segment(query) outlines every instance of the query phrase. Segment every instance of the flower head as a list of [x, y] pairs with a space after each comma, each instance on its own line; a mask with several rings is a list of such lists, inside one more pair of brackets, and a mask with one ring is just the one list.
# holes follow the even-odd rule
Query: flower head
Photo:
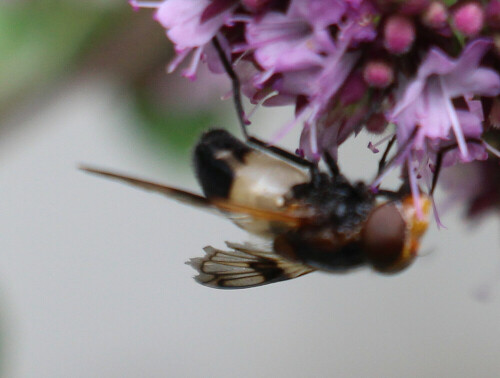
[[245, 35], [247, 43], [245, 48], [253, 52], [255, 60], [265, 71], [280, 72], [295, 71], [321, 65], [322, 56], [335, 48], [329, 34], [328, 25], [337, 24], [346, 9], [342, 1], [336, 1], [330, 6], [320, 0], [296, 0], [291, 2], [288, 11], [284, 13], [276, 11], [267, 13], [261, 18], [254, 18], [248, 22]]
[[467, 159], [469, 155], [466, 142], [466, 137], [478, 137], [482, 130], [482, 112], [481, 105], [477, 103], [472, 103], [476, 108], [457, 109], [453, 102], [454, 98], [466, 100], [472, 95], [495, 96], [500, 93], [500, 76], [494, 70], [479, 67], [480, 60], [491, 45], [489, 40], [476, 40], [466, 46], [457, 60], [449, 57], [442, 51], [436, 48], [431, 49], [421, 64], [415, 78], [409, 82], [402, 88], [400, 97], [388, 115], [388, 119], [397, 124], [401, 139], [405, 140], [415, 127], [418, 128], [415, 144], [415, 149], [423, 149], [426, 138], [433, 140], [451, 140], [453, 133], [461, 152], [463, 158]]
[[[307, 158], [317, 162], [326, 150], [335, 158], [338, 146], [363, 129], [376, 133], [393, 132], [382, 137], [383, 141], [396, 135], [399, 149], [388, 168], [402, 167], [417, 201], [423, 183], [433, 180], [438, 159], [443, 166], [486, 159], [490, 155], [500, 155], [484, 138], [484, 130], [500, 125], [500, 42], [500, 0], [449, 2], [433, 0], [388, 1], [372, 0], [165, 0], [157, 3], [131, 0], [132, 6], [156, 8], [155, 18], [163, 26], [177, 53], [168, 70], [173, 71], [190, 55], [192, 60], [182, 74], [194, 80], [199, 62], [206, 61], [211, 72], [226, 73], [220, 58], [225, 56], [241, 81], [241, 89], [252, 103], [272, 106], [295, 105], [295, 118], [277, 130], [273, 143], [293, 127], [303, 125], [298, 151]], [[381, 173], [372, 184], [379, 185], [383, 177]], [[222, 48], [216, 50], [211, 42], [215, 39]], [[376, 153], [379, 143], [371, 143], [370, 147]]]
[[178, 55], [169, 66], [169, 72], [175, 70], [180, 63], [193, 51], [193, 60], [189, 69], [184, 72], [185, 76], [194, 79], [197, 66], [202, 56], [203, 50], [209, 43], [223, 25], [231, 22], [232, 11], [238, 5], [236, 0], [169, 0], [157, 3], [131, 0], [130, 3], [135, 9], [143, 7], [156, 9], [155, 18], [167, 31], [168, 38], [174, 43], [176, 51]]

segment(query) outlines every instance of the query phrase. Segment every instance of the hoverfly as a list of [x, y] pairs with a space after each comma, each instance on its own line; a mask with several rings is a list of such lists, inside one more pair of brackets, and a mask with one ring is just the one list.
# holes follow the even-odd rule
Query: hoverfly
[[[407, 267], [416, 257], [420, 239], [427, 227], [430, 201], [422, 194], [424, 217], [417, 217], [412, 196], [403, 192], [381, 191], [375, 195], [363, 182], [351, 184], [339, 171], [334, 161], [329, 159], [331, 174], [312, 170], [310, 174], [287, 162], [250, 147], [223, 130], [213, 130], [203, 134], [194, 151], [194, 167], [204, 196], [163, 185], [93, 168], [81, 167], [86, 171], [127, 182], [162, 194], [185, 203], [209, 210], [218, 210], [244, 230], [272, 241], [269, 249], [258, 248], [250, 244], [227, 243], [228, 251], [205, 246], [206, 257], [193, 259], [189, 262], [198, 272], [197, 281], [207, 286], [218, 288], [246, 288], [295, 278], [314, 271], [344, 272], [367, 265], [380, 272], [395, 273]], [[378, 197], [390, 197], [378, 204]]]
[[[426, 230], [429, 221], [430, 201], [426, 195], [420, 194], [423, 215], [418, 216], [413, 200], [405, 184], [398, 192], [383, 190], [373, 193], [368, 185], [361, 182], [351, 183], [341, 173], [334, 159], [328, 153], [324, 157], [331, 173], [320, 172], [317, 165], [297, 155], [266, 143], [247, 134], [239, 91], [239, 81], [216, 39], [214, 45], [233, 84], [233, 93], [241, 127], [247, 143], [242, 142], [226, 131], [218, 129], [204, 133], [194, 149], [194, 166], [203, 196], [160, 184], [89, 167], [81, 167], [85, 171], [123, 181], [167, 196], [202, 209], [215, 210], [231, 219], [235, 224], [249, 232], [267, 239], [270, 243], [268, 249], [250, 244], [226, 243], [229, 250], [222, 250], [209, 246], [204, 248], [205, 257], [191, 259], [188, 263], [198, 271], [197, 282], [210, 287], [227, 289], [248, 288], [296, 278], [316, 270], [341, 273], [365, 266], [369, 266], [381, 273], [394, 273], [403, 270], [415, 259], [420, 239]], [[392, 139], [379, 165], [379, 173], [383, 169]], [[309, 172], [296, 165], [308, 168]]]

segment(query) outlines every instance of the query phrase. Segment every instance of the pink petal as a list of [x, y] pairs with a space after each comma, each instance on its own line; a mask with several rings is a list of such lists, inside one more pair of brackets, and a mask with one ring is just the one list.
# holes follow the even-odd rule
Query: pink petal
[[400, 116], [400, 113], [404, 111], [408, 107], [413, 104], [417, 99], [421, 95], [425, 85], [425, 81], [416, 79], [407, 86], [405, 90], [402, 98], [397, 102], [395, 106], [387, 115], [388, 120], [393, 121]]
[[461, 128], [465, 136], [471, 138], [479, 138], [482, 133], [482, 120], [475, 114], [471, 112], [464, 110], [458, 110], [457, 113]]
[[500, 92], [500, 78], [497, 72], [491, 69], [483, 68], [478, 68], [468, 76], [466, 81], [464, 85], [467, 85], [467, 90], [471, 93], [478, 95], [489, 96], [497, 96]]
[[483, 38], [481, 39], [477, 39], [471, 42], [463, 49], [461, 54], [457, 61], [456, 68], [457, 73], [462, 73], [473, 70], [477, 68], [482, 58], [486, 52], [492, 45], [492, 41]]
[[289, 9], [288, 16], [298, 17], [306, 19], [314, 26], [320, 28], [325, 28], [330, 25], [338, 23], [346, 10], [345, 1], [333, 0], [326, 1], [324, 0], [297, 0], [292, 1]]
[[453, 70], [456, 64], [452, 59], [441, 50], [437, 48], [432, 48], [427, 55], [423, 62], [419, 68], [417, 76], [419, 78], [426, 78], [432, 74], [436, 74], [441, 75], [446, 74]]
[[167, 30], [167, 35], [176, 45], [176, 49], [182, 49], [202, 46], [210, 41], [220, 28], [229, 18], [230, 12], [232, 8], [202, 23], [201, 22], [201, 15], [204, 10], [211, 2], [208, 0], [169, 0], [163, 2], [159, 7], [156, 14], [156, 18]]

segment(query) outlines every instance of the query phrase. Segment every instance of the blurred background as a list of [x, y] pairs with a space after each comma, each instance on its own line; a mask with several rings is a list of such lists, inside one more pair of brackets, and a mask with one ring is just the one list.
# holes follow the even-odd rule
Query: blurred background
[[[433, 223], [425, 239], [420, 258], [410, 270], [389, 278], [366, 270], [339, 276], [316, 273], [291, 281], [243, 291], [217, 291], [195, 284], [193, 269], [183, 263], [191, 257], [201, 256], [204, 245], [223, 247], [225, 240], [241, 242], [249, 236], [225, 220], [184, 206], [156, 195], [82, 173], [75, 168], [80, 163], [92, 164], [198, 191], [191, 167], [191, 149], [202, 130], [218, 125], [238, 133], [231, 101], [219, 101], [231, 88], [226, 78], [201, 72], [196, 82], [164, 73], [172, 52], [162, 29], [151, 18], [151, 11], [133, 12], [124, 0], [64, 1], [3, 1], [0, 7], [0, 371], [1, 377], [252, 377], [256, 376], [415, 377], [430, 376], [497, 377], [500, 370], [500, 239], [498, 218], [486, 218], [476, 225], [464, 224], [461, 208], [450, 209], [441, 216], [447, 228], [439, 231]], [[371, 136], [361, 135], [340, 148], [340, 164], [350, 179], [370, 179], [376, 170], [376, 160], [366, 146]], [[265, 138], [292, 116], [290, 110], [260, 109], [252, 119], [252, 132]], [[283, 142], [290, 147], [297, 145], [298, 129]]]

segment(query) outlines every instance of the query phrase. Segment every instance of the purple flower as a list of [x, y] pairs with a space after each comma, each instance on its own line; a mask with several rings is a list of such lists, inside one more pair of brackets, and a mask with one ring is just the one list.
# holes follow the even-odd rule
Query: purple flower
[[190, 53], [194, 51], [192, 61], [189, 68], [183, 74], [194, 80], [196, 70], [199, 62], [202, 57], [203, 50], [212, 39], [219, 31], [222, 26], [231, 22], [232, 12], [238, 4], [236, 0], [166, 0], [160, 3], [137, 1], [133, 0], [129, 3], [135, 8], [145, 7], [148, 8], [156, 8], [155, 18], [167, 31], [168, 38], [174, 43], [177, 56], [169, 66], [169, 72], [175, 70], [178, 66]]
[[366, 117], [367, 111], [366, 107], [355, 107], [352, 112], [344, 112], [341, 108], [331, 114], [329, 118], [315, 124], [307, 123], [301, 134], [300, 141], [300, 149], [306, 157], [313, 161], [320, 160], [322, 152], [327, 151], [333, 158], [337, 159], [338, 153], [338, 146], [344, 142], [361, 124], [361, 120]]
[[261, 18], [253, 18], [247, 23], [245, 36], [247, 43], [244, 49], [253, 51], [255, 60], [264, 71], [256, 85], [262, 83], [275, 73], [280, 72], [294, 72], [304, 70], [321, 65], [325, 55], [334, 50], [335, 48], [328, 26], [339, 22], [346, 9], [344, 2], [339, 0], [328, 1], [322, 0], [292, 0], [287, 12], [268, 12]]
[[158, 22], [167, 29], [167, 35], [172, 42], [174, 42], [177, 51], [182, 51], [186, 49], [198, 47], [205, 45], [215, 36], [220, 28], [231, 20], [231, 12], [237, 5], [237, 1], [219, 0], [214, 1], [206, 0], [165, 0], [158, 8], [155, 17]]
[[[335, 49], [323, 59], [321, 67], [308, 81], [307, 91], [308, 104], [305, 108], [304, 113], [308, 113], [306, 126], [301, 137], [300, 147], [308, 158], [317, 161], [324, 151], [329, 151], [335, 158], [337, 154], [337, 149], [354, 131], [358, 131], [361, 122], [365, 117], [367, 110], [363, 103], [353, 105], [348, 111], [344, 106], [350, 98], [357, 98], [360, 102], [363, 96], [359, 95], [359, 85], [353, 85], [358, 81], [347, 79], [358, 77], [352, 72], [361, 55], [359, 52], [348, 52], [350, 47], [362, 40], [372, 38], [372, 24], [360, 21], [366, 18], [365, 10], [372, 8], [360, 8], [362, 12], [355, 15], [359, 18], [349, 19], [340, 26], [339, 37]], [[338, 107], [331, 106], [335, 99]], [[318, 137], [317, 142], [311, 140]], [[304, 79], [299, 77], [299, 81]]]
[[397, 125], [399, 141], [405, 141], [417, 126], [418, 128], [413, 149], [421, 150], [425, 148], [424, 143], [427, 138], [434, 140], [451, 140], [453, 133], [464, 159], [470, 159], [465, 137], [477, 137], [481, 134], [482, 126], [482, 118], [477, 114], [481, 113], [477, 103], [469, 103], [469, 109], [457, 109], [452, 100], [459, 98], [466, 100], [475, 95], [490, 96], [497, 96], [500, 92], [500, 77], [494, 70], [479, 67], [480, 60], [491, 45], [490, 41], [483, 39], [478, 39], [467, 45], [458, 59], [453, 59], [437, 48], [432, 48], [420, 66], [415, 79], [407, 83], [399, 92], [401, 94], [393, 109], [388, 113], [388, 119]]
[[[132, 6], [156, 8], [155, 18], [166, 30], [167, 36], [174, 44], [177, 55], [168, 68], [171, 72], [190, 55], [191, 62], [182, 74], [193, 79], [200, 61], [206, 62], [211, 72], [225, 73], [219, 54], [211, 42], [215, 36], [240, 82], [242, 92], [252, 103], [270, 106], [295, 105], [295, 118], [282, 127], [268, 143], [274, 143], [289, 130], [297, 125], [303, 125], [299, 153], [316, 162], [326, 150], [336, 157], [338, 146], [363, 128], [371, 132], [381, 133], [395, 126], [394, 134], [381, 136], [383, 141], [397, 135], [399, 149], [389, 167], [404, 167], [418, 209], [421, 182], [432, 180], [438, 152], [446, 148], [442, 161], [442, 167], [500, 155], [495, 146], [486, 144], [484, 130], [500, 125], [500, 97], [491, 98], [500, 95], [500, 45], [495, 37], [500, 29], [500, 0], [483, 3], [476, 1], [455, 3], [424, 0], [400, 1], [347, 0], [168, 0], [156, 3], [132, 0]], [[372, 183], [377, 186], [383, 178], [383, 174]], [[369, 145], [375, 152], [380, 142]]]

